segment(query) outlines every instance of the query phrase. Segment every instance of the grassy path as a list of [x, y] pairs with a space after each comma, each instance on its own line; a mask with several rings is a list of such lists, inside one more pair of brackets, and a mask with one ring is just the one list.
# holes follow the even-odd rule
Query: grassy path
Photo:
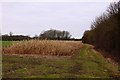
[[102, 55], [97, 52], [93, 50], [92, 46], [85, 44], [80, 50], [80, 51], [73, 56], [71, 57], [56, 57], [54, 56], [53, 58], [45, 57], [37, 57], [37, 58], [29, 56], [25, 57], [27, 56], [9, 55], [3, 55], [3, 73], [3, 77], [16, 78], [97, 78], [95, 77], [107, 78], [119, 76], [118, 70], [118, 66], [116, 65], [114, 65], [106, 60]]
[[93, 50], [95, 49], [91, 48], [93, 47], [89, 45], [84, 45], [82, 49], [80, 50], [79, 54], [76, 55], [75, 59], [77, 59], [77, 60], [82, 62], [82, 70], [80, 70], [86, 73], [82, 74], [84, 78], [85, 77], [105, 77], [103, 78], [115, 76], [118, 74], [118, 66], [116, 65], [114, 65], [106, 60], [101, 54]]

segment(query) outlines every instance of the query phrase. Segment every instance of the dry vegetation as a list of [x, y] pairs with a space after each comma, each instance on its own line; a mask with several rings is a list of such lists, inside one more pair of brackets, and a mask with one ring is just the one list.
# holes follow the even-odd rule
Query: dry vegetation
[[68, 56], [72, 55], [81, 48], [82, 44], [79, 40], [79, 42], [77, 41], [59, 41], [55, 40], [57, 41], [49, 40], [31, 40], [27, 41], [28, 40], [24, 41], [17, 42], [9, 47], [3, 48], [3, 53], [16, 54], [33, 54], [48, 55], [63, 56]]

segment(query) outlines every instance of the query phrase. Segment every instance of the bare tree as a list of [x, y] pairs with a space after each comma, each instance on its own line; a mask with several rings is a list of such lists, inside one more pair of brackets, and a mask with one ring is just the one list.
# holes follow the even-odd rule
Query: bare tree
[[11, 32], [10, 31], [9, 36], [12, 36], [14, 34]]
[[63, 31], [51, 29], [51, 30], [44, 31], [44, 32], [40, 34], [40, 38], [45, 39], [59, 39], [57, 40], [62, 39], [70, 39], [71, 36], [69, 32], [67, 31]]

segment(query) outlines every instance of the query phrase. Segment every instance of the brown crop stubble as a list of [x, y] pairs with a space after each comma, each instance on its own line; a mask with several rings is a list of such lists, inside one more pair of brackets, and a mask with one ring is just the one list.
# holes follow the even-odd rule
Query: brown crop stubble
[[25, 40], [27, 41], [20, 41], [15, 44], [11, 45], [12, 46], [3, 49], [3, 53], [16, 54], [33, 54], [48, 55], [63, 56], [69, 56], [74, 54], [78, 50], [82, 47], [82, 43], [79, 41], [59, 41], [55, 40], [57, 41], [49, 40], [27, 40], [29, 41]]

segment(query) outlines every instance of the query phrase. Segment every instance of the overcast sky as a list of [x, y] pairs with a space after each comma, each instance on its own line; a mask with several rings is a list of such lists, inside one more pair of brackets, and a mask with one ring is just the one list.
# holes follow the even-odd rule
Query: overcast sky
[[110, 3], [111, 2], [4, 2], [6, 3], [2, 3], [2, 34], [7, 34], [5, 33], [13, 32], [13, 34], [23, 34], [33, 36], [36, 34], [39, 35], [42, 31], [51, 29], [66, 30], [70, 32], [72, 36], [73, 37], [77, 38], [81, 38], [85, 30], [91, 29], [90, 28], [91, 22], [98, 16], [99, 16], [104, 12], [105, 12]]

